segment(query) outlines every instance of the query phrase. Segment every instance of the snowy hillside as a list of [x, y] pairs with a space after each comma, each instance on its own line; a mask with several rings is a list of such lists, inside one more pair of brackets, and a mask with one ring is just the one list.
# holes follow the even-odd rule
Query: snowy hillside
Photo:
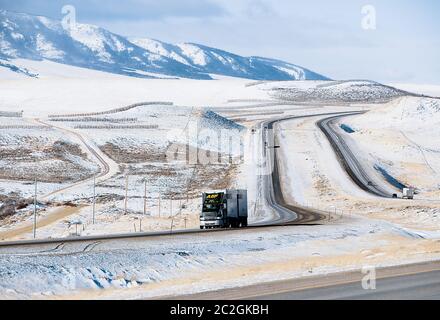
[[257, 85], [262, 90], [267, 91], [272, 97], [283, 100], [294, 101], [300, 103], [306, 102], [319, 103], [339, 103], [344, 102], [348, 103], [365, 102], [375, 103], [386, 102], [394, 98], [412, 94], [405, 91], [381, 84], [373, 81], [363, 80], [352, 80], [348, 81], [306, 81], [270, 82]]
[[131, 40], [96, 26], [77, 23], [71, 30], [65, 30], [60, 22], [43, 17], [11, 12], [0, 10], [0, 67], [4, 67], [16, 72], [26, 73], [26, 71], [14, 65], [13, 60], [19, 58], [33, 60], [48, 60], [85, 68], [139, 77], [154, 78], [160, 78], [164, 75], [168, 76], [199, 79], [211, 79], [210, 74], [214, 74], [260, 80], [324, 80], [328, 78], [296, 65], [276, 60], [256, 57], [243, 57], [224, 51], [200, 45], [187, 43], [175, 45], [148, 39], [135, 39]]
[[409, 97], [403, 97], [360, 116], [343, 119], [340, 122], [353, 129], [354, 133], [345, 135], [354, 150], [362, 150], [367, 162], [369, 162], [371, 167], [384, 169], [388, 174], [404, 184], [415, 186], [421, 192], [423, 197], [431, 197], [438, 199], [440, 188], [439, 182], [440, 174], [440, 132], [436, 129], [440, 124], [440, 101], [436, 99]]
[[[440, 142], [440, 131], [432, 128], [437, 128], [440, 124], [440, 99], [435, 99], [425, 98], [405, 97], [393, 103], [388, 104], [379, 109], [371, 111], [367, 114], [350, 119], [350, 123], [356, 131], [361, 130], [370, 131], [386, 129], [393, 130], [398, 133], [403, 132], [407, 134], [415, 134], [419, 136], [417, 140], [421, 144], [430, 146], [428, 148], [437, 149]], [[429, 139], [425, 138], [429, 135]]]

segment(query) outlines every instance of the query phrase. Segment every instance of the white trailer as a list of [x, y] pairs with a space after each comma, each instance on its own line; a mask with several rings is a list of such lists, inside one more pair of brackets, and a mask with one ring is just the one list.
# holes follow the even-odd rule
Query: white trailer
[[403, 194], [403, 199], [414, 199], [415, 189], [411, 187], [409, 188], [403, 188], [402, 192]]
[[248, 223], [248, 220], [247, 190], [226, 189], [226, 190], [202, 193], [202, 210], [200, 216], [200, 229], [213, 228], [228, 228], [226, 227], [235, 228], [246, 227]]

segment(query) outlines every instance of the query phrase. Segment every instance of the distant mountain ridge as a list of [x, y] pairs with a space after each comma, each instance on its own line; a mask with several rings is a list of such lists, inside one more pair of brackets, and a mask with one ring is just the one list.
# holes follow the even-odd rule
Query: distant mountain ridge
[[212, 79], [211, 74], [261, 80], [328, 80], [328, 78], [305, 68], [279, 60], [257, 57], [244, 57], [218, 49], [192, 43], [172, 44], [150, 39], [130, 39], [113, 33], [97, 26], [77, 23], [70, 31], [63, 29], [61, 22], [44, 17], [0, 10], [0, 59], [4, 60], [0, 65], [14, 71], [21, 70], [10, 63], [11, 59], [20, 58], [34, 60], [48, 60], [69, 65], [131, 76], [151, 78], [170, 77], [178, 77], [198, 79]]

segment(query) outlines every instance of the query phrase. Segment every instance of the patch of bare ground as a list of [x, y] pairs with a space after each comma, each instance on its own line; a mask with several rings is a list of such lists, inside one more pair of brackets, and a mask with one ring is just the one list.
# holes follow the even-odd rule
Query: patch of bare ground
[[[146, 164], [140, 167], [138, 166], [126, 166], [126, 172], [130, 177], [137, 176], [141, 179], [146, 179], [148, 185], [161, 185], [163, 188], [162, 195], [166, 198], [172, 197], [177, 200], [182, 196], [191, 198], [198, 197], [202, 191], [207, 190], [220, 189], [224, 189], [232, 187], [234, 179], [238, 172], [238, 164], [232, 164], [184, 165], [163, 164], [158, 165]], [[118, 188], [118, 185], [113, 186]]]
[[4, 226], [16, 225], [14, 224], [21, 222], [25, 219], [32, 215], [33, 214], [29, 211], [30, 212], [24, 212], [23, 214], [17, 215], [15, 211], [10, 214], [6, 215], [3, 215], [0, 219], [2, 228]]
[[121, 145], [117, 145], [110, 142], [108, 142], [100, 147], [101, 151], [105, 153], [109, 157], [118, 163], [134, 163], [157, 162], [162, 162], [166, 161], [166, 147], [160, 147], [154, 146], [150, 144], [141, 145], [136, 147], [125, 147]]
[[[182, 144], [174, 144], [170, 150], [170, 145], [163, 147], [159, 147], [149, 144], [142, 145], [135, 148], [131, 146], [127, 147], [111, 143], [107, 143], [99, 148], [120, 165], [120, 171], [130, 176], [140, 176], [147, 181], [150, 186], [159, 183], [165, 188], [163, 194], [165, 197], [169, 196], [178, 197], [183, 192], [190, 197], [197, 196], [202, 190], [217, 189], [223, 189], [231, 187], [235, 176], [237, 173], [239, 159], [233, 159], [220, 153], [206, 150]], [[192, 164], [190, 157], [198, 154], [202, 154], [211, 160], [212, 164]], [[109, 183], [105, 186], [117, 188], [121, 186]]]
[[189, 184], [189, 190], [202, 190], [219, 189], [223, 189], [230, 188], [237, 174], [238, 170], [238, 165], [234, 164], [225, 164], [223, 165], [200, 165], [195, 168], [195, 174], [193, 178]]
[[322, 197], [323, 196], [330, 196], [334, 195], [333, 189], [331, 187], [330, 181], [324, 176], [317, 173], [314, 180], [314, 188], [319, 191], [319, 195]]
[[52, 142], [50, 140], [33, 137], [24, 136], [16, 139], [13, 144], [0, 144], [0, 160], [2, 164], [0, 167], [0, 179], [24, 181], [36, 179], [41, 182], [55, 183], [74, 182], [85, 179], [92, 176], [95, 172], [93, 168], [95, 165], [89, 161], [86, 155], [77, 144], [73, 144], [65, 141], [59, 140]]

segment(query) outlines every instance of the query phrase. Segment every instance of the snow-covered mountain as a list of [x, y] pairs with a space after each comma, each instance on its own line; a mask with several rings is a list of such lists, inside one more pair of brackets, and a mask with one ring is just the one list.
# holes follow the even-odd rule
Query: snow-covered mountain
[[244, 57], [221, 50], [190, 43], [174, 45], [151, 39], [129, 39], [96, 26], [78, 23], [72, 28], [68, 30], [64, 29], [61, 22], [44, 17], [0, 10], [0, 67], [6, 67], [13, 71], [24, 73], [22, 69], [13, 65], [13, 59], [18, 58], [34, 60], [48, 60], [60, 63], [103, 71], [139, 77], [156, 77], [167, 76], [200, 79], [211, 79], [211, 74], [239, 77], [260, 80], [326, 80], [326, 77], [296, 65], [277, 60], [258, 57]]

